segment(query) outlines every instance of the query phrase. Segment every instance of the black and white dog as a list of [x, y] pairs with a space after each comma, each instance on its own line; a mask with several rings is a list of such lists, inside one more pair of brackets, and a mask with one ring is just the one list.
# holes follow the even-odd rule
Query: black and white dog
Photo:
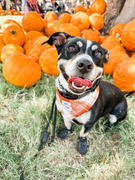
[[78, 139], [78, 146], [77, 148], [81, 155], [87, 153], [87, 139], [86, 137], [89, 131], [97, 120], [102, 116], [108, 115], [108, 127], [113, 124], [124, 119], [127, 113], [127, 103], [125, 98], [122, 92], [117, 87], [112, 84], [107, 82], [101, 81], [101, 77], [103, 73], [103, 65], [107, 62], [107, 58], [108, 52], [104, 49], [97, 43], [93, 41], [87, 41], [82, 38], [78, 37], [74, 37], [62, 32], [57, 32], [52, 35], [47, 42], [51, 45], [55, 45], [58, 51], [59, 56], [58, 59], [58, 67], [60, 74], [56, 80], [56, 86], [57, 90], [56, 97], [56, 104], [57, 108], [62, 114], [64, 121], [66, 127], [62, 129], [58, 132], [58, 136], [63, 139], [67, 137], [71, 131], [71, 127], [73, 122], [83, 125]]

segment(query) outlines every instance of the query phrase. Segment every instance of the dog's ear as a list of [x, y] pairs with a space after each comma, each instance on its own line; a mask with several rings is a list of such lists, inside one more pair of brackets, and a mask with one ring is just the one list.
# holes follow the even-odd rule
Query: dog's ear
[[68, 38], [72, 37], [72, 36], [64, 32], [57, 32], [53, 34], [52, 34], [49, 39], [45, 42], [42, 43], [42, 45], [46, 43], [48, 43], [50, 45], [55, 45], [57, 49], [58, 53], [59, 54], [63, 46], [66, 42]]

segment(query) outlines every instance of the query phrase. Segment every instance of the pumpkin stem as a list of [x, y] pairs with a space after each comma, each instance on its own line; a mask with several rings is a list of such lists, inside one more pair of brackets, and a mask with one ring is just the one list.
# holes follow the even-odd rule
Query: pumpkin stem
[[9, 32], [13, 35], [16, 35], [16, 31], [12, 30]]

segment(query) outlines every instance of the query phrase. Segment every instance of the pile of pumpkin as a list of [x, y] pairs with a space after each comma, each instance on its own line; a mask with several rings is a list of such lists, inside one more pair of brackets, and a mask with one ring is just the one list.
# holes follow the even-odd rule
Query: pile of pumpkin
[[[50, 35], [55, 32], [66, 32], [74, 36], [81, 36], [89, 39], [89, 34], [94, 41], [99, 38], [100, 34], [98, 30], [93, 31], [90, 27], [94, 28], [95, 20], [99, 15], [99, 19], [102, 19], [102, 23], [99, 28], [98, 22], [97, 24], [98, 26], [94, 29], [102, 29], [104, 22], [103, 24], [104, 19], [102, 15], [96, 12], [98, 9], [102, 14], [105, 10], [106, 2], [102, 0], [102, 12], [101, 7], [97, 8], [93, 7], [92, 17], [88, 16], [88, 9], [84, 8], [83, 6], [79, 6], [75, 7], [74, 12], [76, 12], [72, 15], [68, 13], [65, 13], [57, 17], [56, 13], [52, 11], [46, 13], [45, 17], [43, 18], [35, 12], [29, 12], [23, 16], [22, 23], [20, 24], [13, 20], [8, 19], [1, 25], [0, 44], [0, 59], [3, 64], [3, 74], [6, 80], [16, 86], [23, 87], [30, 87], [38, 81], [41, 77], [41, 71], [50, 75], [54, 75], [58, 76], [59, 72], [57, 68], [57, 60], [58, 56], [56, 48], [47, 44], [41, 45], [43, 42], [47, 41]], [[91, 22], [91, 18], [93, 19], [93, 25]]]
[[110, 31], [109, 35], [103, 38], [105, 38], [105, 39], [101, 45], [101, 46], [109, 51], [109, 58], [108, 63], [104, 65], [104, 73], [108, 74], [113, 76], [114, 84], [121, 89], [121, 90], [126, 92], [135, 91], [135, 19], [133, 19], [133, 20], [126, 24], [118, 24], [113, 27]]
[[9, 10], [11, 9], [6, 10], [2, 10], [0, 7], [0, 16], [11, 15], [23, 15], [24, 13], [20, 11], [14, 10]]
[[120, 24], [115, 26], [111, 29], [110, 34], [106, 36], [102, 36], [99, 31], [99, 30], [103, 28], [104, 22], [104, 17], [103, 13], [105, 12], [106, 4], [104, 0], [93, 0], [91, 6], [88, 8], [82, 6], [78, 6], [74, 8], [74, 14], [65, 13], [60, 15], [59, 17], [52, 11], [46, 13], [44, 19], [38, 14], [35, 12], [30, 12], [24, 15], [22, 21], [21, 25], [15, 21], [11, 20], [6, 20], [2, 25], [2, 32], [0, 35], [0, 46], [1, 60], [3, 63], [3, 74], [6, 80], [11, 83], [17, 86], [24, 87], [29, 87], [36, 83], [41, 77], [41, 71], [47, 74], [52, 75], [57, 75], [60, 73], [57, 69], [57, 61], [58, 55], [55, 47], [47, 44], [40, 45], [47, 40], [52, 33], [57, 32], [65, 32], [71, 35], [83, 37], [87, 40], [92, 40], [98, 42], [103, 47], [109, 50], [109, 61], [104, 68], [104, 72], [108, 74], [113, 75], [114, 83], [124, 91], [128, 91], [135, 90], [135, 79], [134, 75], [135, 69], [135, 19], [127, 24]]

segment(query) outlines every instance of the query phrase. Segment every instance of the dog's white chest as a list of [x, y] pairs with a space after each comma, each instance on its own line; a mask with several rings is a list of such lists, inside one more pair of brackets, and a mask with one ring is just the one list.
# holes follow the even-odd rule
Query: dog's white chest
[[61, 112], [62, 115], [65, 122], [68, 121], [73, 121], [71, 120], [75, 119], [80, 123], [84, 124], [90, 119], [91, 111], [84, 112], [83, 114], [77, 117], [73, 116], [73, 114], [69, 111], [71, 111], [71, 107], [70, 103], [64, 102], [64, 109], [63, 106], [60, 102], [59, 104], [59, 101], [56, 101], [56, 105], [59, 112]]
[[95, 91], [83, 97], [78, 100], [73, 100], [67, 99], [60, 95], [60, 94], [57, 88], [56, 99], [56, 104], [58, 111], [60, 111], [64, 119], [64, 121], [72, 121], [72, 119], [76, 119], [78, 122], [83, 123], [89, 120], [87, 119], [90, 118], [90, 111], [89, 111], [94, 104], [98, 97], [99, 93], [99, 86]]

